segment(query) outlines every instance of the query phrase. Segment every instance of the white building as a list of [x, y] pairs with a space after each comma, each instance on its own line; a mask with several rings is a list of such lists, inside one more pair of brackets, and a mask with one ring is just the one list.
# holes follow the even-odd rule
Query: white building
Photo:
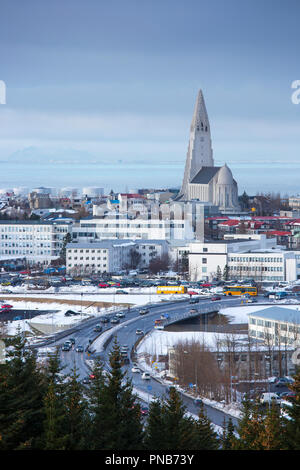
[[84, 243], [80, 242], [67, 244], [66, 251], [66, 269], [68, 273], [85, 274], [117, 273], [124, 269], [130, 262], [130, 253], [135, 247], [135, 243], [131, 241], [115, 241], [108, 240], [91, 243]]
[[[290, 259], [288, 253], [280, 250], [276, 244], [276, 239], [267, 239], [265, 235], [256, 235], [253, 239], [248, 234], [248, 239], [238, 239], [224, 240], [212, 242], [198, 242], [190, 243], [189, 248], [189, 273], [191, 281], [206, 280], [210, 280], [215, 277], [219, 268], [223, 271], [225, 266], [228, 266], [231, 279], [240, 278], [238, 274], [243, 278], [257, 278], [256, 273], [260, 275], [260, 280], [264, 280], [269, 273], [268, 280], [285, 280], [281, 278], [286, 276], [286, 269], [276, 271], [260, 269], [249, 269], [258, 266], [266, 266], [270, 268], [272, 263], [277, 266], [275, 258], [286, 259]], [[273, 261], [264, 261], [264, 259], [270, 257]], [[263, 254], [270, 249], [269, 255]], [[281, 260], [277, 267], [282, 267]], [[260, 260], [254, 261], [256, 257]], [[234, 267], [239, 266], [239, 269]]]
[[42, 263], [40, 264], [47, 265], [59, 257], [63, 244], [64, 238], [68, 232], [71, 232], [71, 223], [61, 222], [19, 221], [0, 221], [0, 255], [13, 255], [25, 257], [29, 264]]
[[254, 339], [259, 340], [271, 345], [292, 346], [300, 343], [300, 312], [298, 309], [290, 308], [286, 308], [279, 306], [271, 306], [251, 313], [249, 314], [248, 325], [249, 336]]
[[188, 220], [177, 219], [167, 220], [153, 219], [131, 218], [126, 215], [116, 214], [113, 216], [101, 218], [82, 219], [79, 223], [74, 225], [73, 230], [73, 238], [79, 241], [83, 241], [107, 239], [113, 239], [168, 240], [175, 239], [186, 240], [190, 240], [194, 238], [193, 228]]

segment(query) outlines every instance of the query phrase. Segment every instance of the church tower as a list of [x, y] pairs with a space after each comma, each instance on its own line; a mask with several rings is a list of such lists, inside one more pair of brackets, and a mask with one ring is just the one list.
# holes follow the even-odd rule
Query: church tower
[[177, 199], [188, 199], [188, 185], [198, 173], [202, 167], [213, 167], [214, 164], [209, 121], [202, 90], [200, 90], [198, 94], [190, 129], [190, 134], [183, 181], [181, 189]]

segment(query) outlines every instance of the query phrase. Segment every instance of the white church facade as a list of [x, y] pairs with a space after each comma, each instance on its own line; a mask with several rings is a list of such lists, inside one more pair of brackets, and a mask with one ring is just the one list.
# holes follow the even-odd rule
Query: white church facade
[[198, 94], [190, 130], [190, 135], [187, 155], [184, 176], [182, 186], [179, 194], [176, 199], [184, 201], [197, 200], [204, 202], [208, 202], [219, 207], [220, 212], [229, 213], [234, 213], [239, 211], [238, 196], [238, 188], [237, 183], [234, 179], [231, 171], [226, 164], [221, 167], [214, 166], [213, 154], [209, 120], [202, 91], [200, 90]]

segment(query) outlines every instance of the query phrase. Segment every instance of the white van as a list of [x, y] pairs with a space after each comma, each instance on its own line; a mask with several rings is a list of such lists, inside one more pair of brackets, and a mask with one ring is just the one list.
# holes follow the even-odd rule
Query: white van
[[279, 396], [275, 393], [270, 392], [268, 393], [264, 393], [262, 394], [260, 399], [260, 403], [265, 404], [275, 403], [276, 404], [280, 404], [281, 401]]

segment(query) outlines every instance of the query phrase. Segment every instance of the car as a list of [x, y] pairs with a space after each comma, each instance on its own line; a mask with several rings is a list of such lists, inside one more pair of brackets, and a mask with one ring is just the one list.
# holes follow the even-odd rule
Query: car
[[203, 400], [199, 398], [195, 398], [197, 399], [194, 399], [194, 404], [198, 406], [203, 404]]
[[9, 310], [13, 308], [13, 306], [9, 304], [2, 304], [1, 307], [1, 309], [5, 310]]
[[117, 289], [116, 294], [127, 294], [129, 293], [123, 290], [118, 290]]
[[17, 321], [22, 320], [22, 317], [21, 316], [17, 316], [13, 318], [13, 321]]
[[123, 357], [127, 357], [128, 355], [128, 354], [127, 350], [123, 350], [123, 352], [121, 349], [120, 355]]
[[197, 309], [193, 308], [194, 309], [190, 309], [190, 313], [196, 313], [199, 311]]
[[144, 380], [150, 380], [151, 378], [151, 376], [149, 372], [143, 372], [142, 376], [140, 377]]
[[145, 309], [147, 308], [143, 309], [140, 309], [139, 312], [140, 315], [144, 315], [148, 313], [149, 313], [149, 309]]
[[99, 320], [103, 323], [108, 323], [109, 322], [109, 318], [105, 316], [103, 317]]
[[121, 362], [122, 365], [128, 365], [130, 362], [129, 358], [126, 356], [127, 357], [122, 357]]
[[279, 395], [273, 392], [265, 392], [264, 394], [263, 392], [260, 398], [260, 403], [263, 404], [268, 404], [272, 403], [276, 404], [280, 404], [280, 399]]
[[74, 345], [76, 341], [75, 338], [69, 338], [69, 340], [67, 341], [71, 342], [72, 345]]
[[128, 350], [128, 348], [129, 348], [127, 344], [123, 345], [121, 347], [122, 350]]
[[200, 303], [199, 302], [199, 298], [193, 298], [191, 299], [190, 299], [189, 303], [192, 304]]
[[102, 288], [106, 288], [111, 286], [110, 285], [105, 283], [100, 283], [99, 282], [98, 287]]
[[89, 384], [90, 382], [90, 378], [88, 377], [84, 377], [82, 381], [83, 384]]
[[64, 344], [62, 347], [62, 351], [67, 351], [67, 352], [71, 350], [71, 346], [68, 344]]
[[76, 352], [83, 353], [84, 351], [84, 350], [83, 346], [79, 345], [76, 347]]
[[144, 335], [144, 333], [141, 329], [137, 329], [136, 331], [136, 335]]
[[101, 332], [102, 330], [102, 326], [99, 324], [95, 325], [95, 326], [93, 331], [96, 332]]
[[141, 410], [141, 415], [143, 416], [147, 416], [149, 412], [148, 408], [146, 407], [142, 407]]
[[126, 314], [125, 316], [125, 313], [121, 312], [120, 313], [116, 313], [116, 315], [115, 316], [119, 318], [125, 318]]
[[94, 380], [95, 379], [95, 375], [91, 373], [89, 376], [89, 379]]
[[211, 301], [214, 301], [221, 300], [221, 296], [215, 295], [211, 297]]
[[292, 384], [292, 380], [288, 379], [284, 377], [281, 378], [280, 377], [276, 383], [275, 382], [275, 387], [281, 387], [288, 386], [291, 382]]
[[115, 324], [119, 323], [120, 322], [119, 318], [115, 317], [113, 317], [110, 321], [110, 323]]
[[281, 399], [286, 399], [295, 397], [297, 395], [293, 392], [289, 391], [290, 392], [283, 392], [279, 394], [281, 395], [279, 395]]
[[132, 370], [131, 368], [131, 372], [136, 373], [140, 373], [141, 371], [137, 365], [133, 365]]

